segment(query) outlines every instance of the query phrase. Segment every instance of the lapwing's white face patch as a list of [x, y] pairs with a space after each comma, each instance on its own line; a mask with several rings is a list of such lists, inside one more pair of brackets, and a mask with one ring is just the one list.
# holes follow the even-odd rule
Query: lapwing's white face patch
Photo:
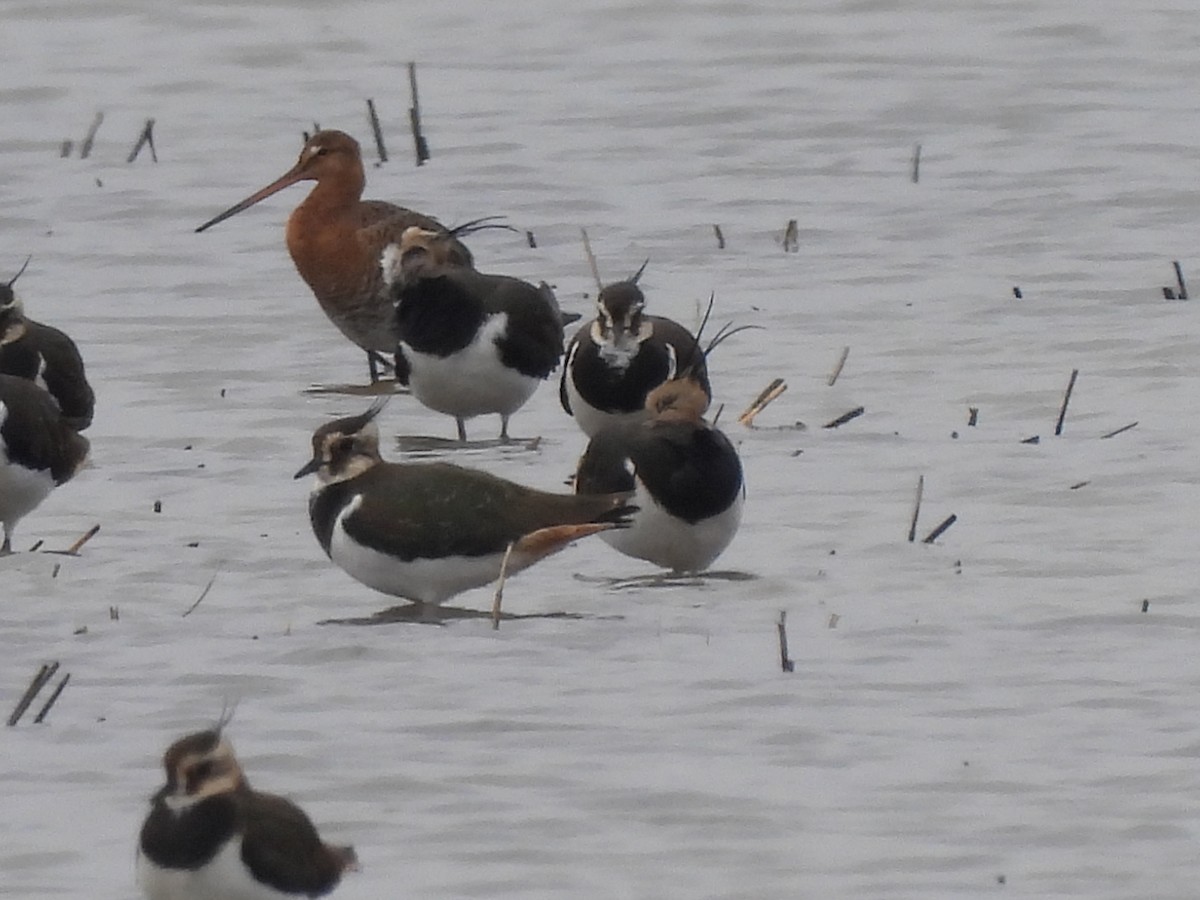
[[386, 246], [381, 255], [381, 269], [385, 285], [389, 290], [401, 275], [401, 268], [400, 264], [401, 252], [400, 245], [396, 243], [391, 243]]
[[356, 433], [348, 435], [337, 431], [324, 434], [320, 450], [321, 465], [316, 474], [321, 484], [331, 484], [349, 480], [362, 474], [380, 462], [378, 428], [372, 421]]

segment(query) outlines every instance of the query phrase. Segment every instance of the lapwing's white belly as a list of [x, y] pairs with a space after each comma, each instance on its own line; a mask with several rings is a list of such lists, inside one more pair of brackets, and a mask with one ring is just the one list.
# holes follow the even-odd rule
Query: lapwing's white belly
[[50, 470], [32, 470], [8, 461], [2, 442], [0, 442], [0, 521], [9, 531], [22, 518], [38, 506], [51, 492], [55, 486]]
[[638, 478], [632, 504], [640, 508], [632, 517], [632, 524], [629, 528], [608, 530], [600, 534], [601, 539], [624, 554], [646, 560], [674, 572], [694, 572], [704, 570], [720, 555], [733, 539], [740, 523], [744, 499], [740, 490], [734, 502], [723, 512], [692, 524], [671, 515], [656, 502]]
[[241, 838], [227, 842], [208, 864], [194, 870], [160, 868], [141, 853], [138, 854], [138, 882], [147, 900], [277, 900], [294, 895], [285, 894], [255, 880], [240, 858]]
[[525, 375], [503, 365], [494, 339], [503, 334], [507, 323], [507, 315], [501, 314], [490, 319], [467, 347], [446, 357], [418, 352], [402, 342], [403, 352], [410, 365], [409, 385], [414, 395], [424, 405], [438, 412], [464, 419], [487, 414], [511, 415], [525, 403], [536, 389], [541, 379]]
[[[357, 543], [346, 533], [342, 520], [360, 506], [361, 497], [356, 497], [339, 514], [331, 535], [330, 558], [341, 568], [358, 581], [385, 594], [425, 603], [438, 604], [463, 591], [493, 582], [498, 578], [503, 557], [502, 553], [474, 557], [454, 556], [438, 559], [417, 559], [405, 561]], [[514, 572], [523, 565], [515, 558], [510, 561], [509, 571]]]

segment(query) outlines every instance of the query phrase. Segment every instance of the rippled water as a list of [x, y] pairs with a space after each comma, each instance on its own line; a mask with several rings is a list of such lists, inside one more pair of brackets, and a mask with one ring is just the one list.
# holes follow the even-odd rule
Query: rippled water
[[[329, 838], [356, 844], [364, 866], [337, 897], [687, 898], [1027, 896], [1181, 898], [1195, 896], [1199, 736], [1194, 596], [1199, 392], [1194, 304], [1163, 300], [1175, 258], [1193, 269], [1197, 112], [1192, 72], [1200, 15], [1190, 4], [873, 2], [498, 4], [167, 4], [5, 3], [0, 79], [0, 276], [35, 255], [19, 285], [31, 314], [69, 330], [83, 347], [98, 395], [92, 467], [22, 524], [17, 543], [64, 547], [96, 521], [103, 527], [79, 558], [26, 553], [0, 562], [0, 682], [7, 711], [41, 662], [58, 659], [73, 678], [44, 727], [25, 723], [0, 735], [0, 894], [24, 897], [132, 898], [134, 839], [165, 743], [239, 701], [231, 733], [255, 784], [299, 799]], [[586, 226], [606, 278], [622, 277], [651, 257], [644, 280], [652, 310], [690, 323], [713, 291], [720, 319], [767, 326], [724, 345], [711, 362], [725, 427], [740, 445], [750, 489], [744, 528], [719, 565], [755, 579], [609, 588], [650, 569], [586, 541], [510, 582], [505, 604], [513, 613], [573, 612], [582, 618], [359, 628], [316, 625], [389, 605], [327, 563], [307, 527], [306, 486], [292, 481], [315, 425], [364, 401], [301, 393], [311, 383], [362, 379], [361, 356], [328, 325], [286, 258], [281, 229], [298, 187], [200, 236], [191, 228], [288, 168], [313, 121], [367, 137], [365, 97], [380, 107], [393, 160], [368, 172], [368, 196], [406, 203], [452, 222], [500, 212], [539, 240], [486, 232], [472, 244], [482, 267], [555, 283], [564, 306], [587, 314], [593, 289], [578, 234]], [[475, 452], [468, 462], [541, 487], [560, 487], [584, 442], [548, 386], [513, 421], [515, 433], [545, 436], [539, 452]], [[408, 60], [417, 60], [431, 164], [413, 168], [406, 120]], [[384, 430], [451, 436], [452, 424], [401, 397], [385, 412]], [[919, 535], [953, 513], [959, 519], [933, 546], [905, 541], [918, 475], [926, 477]], [[734, 415], [774, 376], [791, 386], [749, 432]], [[58, 158], [62, 139], [80, 140], [97, 110], [106, 114], [90, 158]], [[155, 117], [159, 161], [123, 162], [147, 117]], [[775, 619], [786, 609], [795, 673], [780, 672]], [[1069, 374], [1081, 370], [1061, 438], [1052, 434]], [[819, 427], [860, 404], [866, 414], [835, 430]], [[799, 250], [784, 252], [779, 234], [795, 218]], [[835, 386], [825, 381], [845, 346], [851, 353]], [[910, 179], [915, 144], [921, 144], [920, 183]], [[461, 598], [486, 609], [489, 591]]]

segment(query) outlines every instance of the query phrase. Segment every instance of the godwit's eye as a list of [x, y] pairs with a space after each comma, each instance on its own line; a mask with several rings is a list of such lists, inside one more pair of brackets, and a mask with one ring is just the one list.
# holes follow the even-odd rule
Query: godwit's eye
[[329, 151], [327, 147], [319, 146], [313, 149], [313, 155], [318, 156], [323, 156], [328, 155]]

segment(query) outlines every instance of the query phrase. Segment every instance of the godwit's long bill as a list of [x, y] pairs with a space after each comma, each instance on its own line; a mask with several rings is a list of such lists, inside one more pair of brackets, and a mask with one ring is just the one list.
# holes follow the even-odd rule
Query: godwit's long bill
[[[445, 229], [436, 219], [388, 202], [361, 199], [366, 178], [358, 142], [343, 131], [327, 130], [317, 132], [306, 142], [295, 165], [282, 176], [195, 229], [199, 233], [300, 181], [316, 181], [315, 186], [288, 218], [285, 242], [298, 272], [311, 289], [324, 312], [347, 338], [367, 352], [373, 382], [378, 379], [378, 353], [395, 354], [397, 343], [394, 306], [381, 276], [380, 257], [387, 245], [398, 242], [405, 229], [413, 226], [444, 233]], [[465, 245], [453, 238], [452, 254], [457, 265], [473, 266], [473, 259]]]

